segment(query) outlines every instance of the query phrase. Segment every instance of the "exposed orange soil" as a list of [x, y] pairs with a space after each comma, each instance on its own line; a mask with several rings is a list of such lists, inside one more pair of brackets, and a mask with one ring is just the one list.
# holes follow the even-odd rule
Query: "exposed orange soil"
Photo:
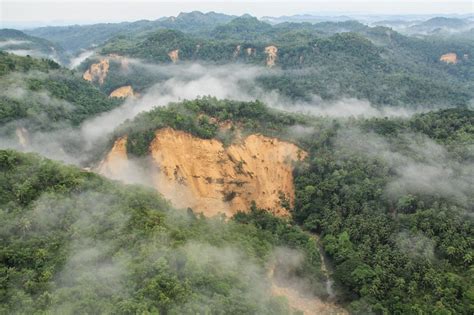
[[271, 67], [275, 66], [276, 60], [277, 58], [278, 48], [275, 46], [272, 45], [270, 46], [265, 47], [265, 53], [267, 54], [266, 63], [267, 67]]
[[133, 89], [130, 85], [126, 86], [123, 86], [119, 88], [116, 89], [110, 93], [109, 97], [121, 98], [132, 97], [135, 95]]
[[[225, 147], [220, 141], [213, 139], [202, 139], [185, 132], [167, 128], [157, 130], [155, 137], [150, 146], [150, 154], [154, 165], [150, 165], [150, 174], [155, 188], [176, 206], [182, 208], [189, 207], [208, 216], [212, 216], [221, 213], [231, 216], [239, 210], [247, 211], [254, 200], [258, 207], [268, 209], [277, 215], [288, 216], [288, 212], [281, 204], [282, 198], [293, 204], [294, 198], [293, 175], [293, 162], [304, 159], [308, 155], [294, 144], [257, 134], [246, 137], [239, 143]], [[109, 153], [99, 166], [99, 172], [107, 176], [118, 178], [118, 173], [125, 171], [126, 151], [126, 138], [119, 138]]]
[[449, 53], [445, 54], [440, 57], [440, 61], [444, 62], [448, 64], [456, 64], [458, 62], [457, 55], [454, 53]]
[[92, 64], [89, 68], [83, 75], [83, 79], [89, 81], [97, 81], [101, 86], [104, 82], [106, 77], [109, 70], [109, 62], [108, 58], [103, 58], [105, 59], [101, 59], [98, 63]]
[[169, 57], [173, 63], [177, 63], [179, 60], [179, 49], [175, 49], [177, 50], [170, 51], [168, 54]]

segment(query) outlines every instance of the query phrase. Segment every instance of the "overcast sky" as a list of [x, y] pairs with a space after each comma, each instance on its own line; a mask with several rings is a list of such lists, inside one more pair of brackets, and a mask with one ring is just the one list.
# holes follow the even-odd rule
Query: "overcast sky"
[[323, 15], [360, 14], [430, 14], [473, 13], [474, 0], [341, 0], [271, 1], [265, 0], [243, 1], [207, 1], [185, 0], [172, 1], [154, 0], [125, 1], [107, 0], [90, 1], [64, 0], [49, 1], [39, 0], [0, 0], [0, 15], [2, 23], [6, 25], [12, 22], [22, 24], [63, 24], [103, 22], [132, 21], [143, 19], [153, 20], [163, 16], [175, 16], [181, 12], [186, 12], [197, 10], [205, 12], [213, 11], [237, 15], [248, 13], [257, 17], [266, 16], [277, 16], [309, 13]]

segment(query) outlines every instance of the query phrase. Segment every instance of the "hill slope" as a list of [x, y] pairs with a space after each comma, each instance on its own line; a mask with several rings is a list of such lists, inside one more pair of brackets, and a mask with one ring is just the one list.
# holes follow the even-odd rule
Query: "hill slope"
[[28, 55], [32, 56], [52, 59], [60, 63], [64, 63], [66, 60], [66, 55], [61, 46], [54, 44], [47, 40], [40, 38], [28, 35], [20, 31], [12, 29], [0, 29], [0, 50], [24, 56]]
[[96, 45], [100, 45], [115, 36], [122, 34], [137, 34], [162, 28], [173, 29], [192, 33], [209, 31], [216, 26], [227, 22], [234, 18], [233, 16], [211, 12], [205, 13], [195, 11], [187, 13], [181, 13], [176, 17], [163, 18], [153, 21], [143, 20], [134, 22], [112, 23], [104, 23], [82, 26], [78, 25], [58, 27], [43, 27], [27, 31], [28, 34], [46, 39], [63, 47], [68, 51], [75, 54], [83, 49], [88, 49]]
[[[124, 35], [111, 39], [98, 50], [100, 54], [137, 58], [145, 62], [163, 64], [180, 64], [192, 62], [219, 64], [240, 63], [278, 68], [278, 72], [262, 71], [256, 83], [266, 91], [274, 90], [294, 100], [311, 100], [315, 95], [327, 101], [345, 97], [365, 99], [376, 105], [420, 107], [454, 106], [467, 105], [473, 97], [474, 79], [473, 64], [474, 48], [471, 41], [459, 39], [423, 39], [408, 37], [384, 27], [371, 28], [357, 22], [306, 24], [285, 24], [272, 26], [250, 17], [241, 17], [216, 28], [210, 33], [189, 34], [174, 30], [160, 30], [139, 35]], [[127, 78], [116, 78], [116, 87], [127, 85], [125, 81], [133, 81], [136, 75], [132, 71]], [[455, 56], [455, 62], [447, 63], [443, 55]], [[89, 60], [85, 66], [98, 61]]]
[[[191, 314], [205, 312], [217, 313], [226, 312], [245, 314], [290, 314], [290, 310], [283, 297], [272, 296], [270, 280], [265, 270], [273, 266], [283, 279], [298, 281], [299, 273], [316, 293], [325, 295], [322, 283], [324, 276], [320, 270], [320, 258], [313, 240], [298, 229], [255, 208], [247, 215], [242, 213], [234, 220], [226, 223], [221, 218], [205, 219], [190, 212], [174, 210], [160, 196], [144, 188], [120, 185], [74, 167], [63, 166], [37, 156], [9, 151], [0, 151], [0, 215], [3, 223], [1, 230], [0, 270], [4, 276], [0, 281], [0, 311], [5, 312], [33, 313], [46, 311], [62, 313], [79, 312], [127, 314], [141, 312]], [[288, 253], [302, 259], [288, 261]]]
[[[472, 147], [474, 140], [474, 111], [466, 109], [453, 109], [416, 115], [410, 119], [389, 118], [336, 120], [328, 118], [295, 115], [274, 111], [257, 102], [219, 101], [210, 97], [172, 105], [168, 108], [159, 108], [140, 115], [118, 128], [111, 144], [116, 140], [113, 151], [120, 145], [122, 156], [126, 156], [128, 161], [136, 161], [144, 174], [157, 177], [162, 173], [171, 179], [155, 187], [175, 202], [174, 195], [186, 187], [196, 188], [190, 197], [198, 197], [202, 190], [214, 190], [224, 202], [213, 206], [225, 213], [225, 205], [253, 190], [251, 181], [242, 181], [237, 189], [224, 183], [240, 179], [231, 172], [218, 172], [235, 145], [242, 149], [246, 144], [247, 135], [261, 135], [276, 138], [269, 141], [288, 141], [294, 143], [308, 155], [302, 162], [296, 163], [293, 174], [295, 198], [281, 198], [279, 207], [287, 208], [295, 221], [310, 231], [321, 235], [323, 246], [334, 264], [334, 276], [351, 303], [349, 309], [356, 313], [378, 312], [405, 313], [412, 311], [431, 313], [445, 310], [454, 313], [469, 314], [472, 304], [472, 263], [474, 225], [471, 219], [474, 200], [471, 192], [474, 188], [472, 162], [474, 158]], [[253, 162], [242, 154], [236, 158], [236, 173], [253, 171]], [[200, 156], [207, 143], [217, 143], [218, 138], [227, 148], [211, 154]], [[180, 146], [189, 149], [184, 152], [165, 143], [168, 134], [173, 135]], [[275, 178], [266, 173], [257, 173], [260, 181], [278, 183], [282, 176]], [[128, 176], [127, 168], [118, 162], [115, 173]], [[261, 151], [254, 156], [265, 165], [267, 158]], [[190, 148], [184, 139], [196, 141], [201, 145], [195, 148]], [[206, 169], [209, 179], [202, 178], [201, 168]], [[278, 167], [268, 164], [274, 174], [278, 175]], [[165, 157], [175, 157], [170, 166]], [[266, 206], [272, 212], [279, 206]], [[189, 162], [190, 167], [182, 163], [181, 158]], [[193, 199], [181, 197], [181, 201], [186, 202]], [[223, 185], [214, 185], [217, 179]], [[258, 206], [259, 198], [253, 196]], [[274, 159], [279, 154], [272, 152]]]
[[121, 104], [120, 100], [109, 98], [95, 87], [77, 76], [74, 72], [63, 68], [51, 60], [17, 56], [0, 52], [0, 85], [3, 89], [0, 93], [0, 122], [2, 126], [0, 132], [3, 138], [15, 138], [20, 132], [24, 138], [28, 138], [28, 133], [45, 132], [67, 128], [76, 127], [86, 119], [105, 111], [109, 110]]

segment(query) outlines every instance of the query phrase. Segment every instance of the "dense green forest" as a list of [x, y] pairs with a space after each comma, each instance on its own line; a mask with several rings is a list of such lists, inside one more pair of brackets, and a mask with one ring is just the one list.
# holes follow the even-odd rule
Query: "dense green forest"
[[3, 132], [12, 132], [15, 127], [27, 127], [29, 131], [42, 130], [51, 130], [68, 125], [77, 126], [85, 119], [111, 109], [121, 104], [119, 100], [109, 98], [91, 84], [79, 78], [71, 71], [63, 68], [52, 60], [46, 59], [37, 59], [30, 57], [22, 57], [0, 52], [0, 85], [3, 89], [0, 93], [0, 124], [7, 125], [11, 122], [15, 122], [15, 126]]
[[126, 122], [116, 130], [114, 137], [128, 135], [127, 149], [129, 154], [140, 156], [146, 155], [155, 130], [168, 126], [189, 132], [201, 138], [217, 138], [228, 144], [234, 140], [235, 128], [223, 134], [218, 127], [221, 122], [231, 120], [242, 133], [260, 133], [292, 141], [310, 152], [308, 159], [295, 170], [296, 202], [293, 211], [293, 220], [309, 231], [321, 235], [324, 247], [334, 265], [334, 277], [344, 290], [349, 310], [357, 314], [376, 313], [454, 313], [469, 314], [473, 309], [473, 257], [474, 225], [471, 216], [474, 203], [472, 192], [474, 187], [472, 165], [474, 158], [474, 111], [466, 109], [451, 109], [416, 115], [409, 119], [392, 118], [352, 119], [337, 120], [284, 113], [270, 109], [260, 102], [221, 101], [214, 98], [203, 98], [154, 109], [138, 116], [132, 121]]
[[[257, 133], [291, 139], [289, 135], [284, 135], [282, 130], [307, 120], [301, 115], [295, 115], [285, 114], [269, 108], [260, 101], [250, 102], [243, 102], [227, 100], [219, 100], [213, 97], [206, 97], [199, 99], [170, 104], [166, 107], [157, 107], [150, 111], [139, 114], [134, 120], [128, 121], [117, 128], [112, 135], [112, 139], [126, 135], [128, 139], [127, 146], [128, 153], [137, 156], [142, 156], [148, 153], [149, 146], [155, 135], [157, 129], [167, 127], [188, 132], [198, 137], [205, 139], [217, 138], [227, 145], [231, 144], [235, 137], [237, 132], [242, 135]], [[223, 132], [219, 127], [219, 123], [229, 121], [241, 127], [238, 131], [236, 127]]]
[[[474, 48], [468, 19], [440, 18], [414, 22], [384, 21], [368, 26], [358, 21], [294, 23], [290, 16], [273, 25], [248, 15], [238, 17], [216, 13], [191, 12], [159, 20], [40, 28], [26, 31], [0, 30], [0, 94], [0, 147], [34, 151], [78, 166], [69, 166], [35, 155], [0, 149], [0, 314], [98, 313], [115, 314], [294, 314], [285, 298], [272, 296], [272, 271], [294, 282], [304, 281], [307, 294], [342, 306], [352, 314], [474, 314]], [[290, 218], [278, 218], [253, 205], [229, 218], [222, 216], [207, 218], [191, 209], [176, 209], [153, 189], [111, 181], [91, 172], [119, 138], [126, 136], [126, 155], [142, 167], [150, 166], [150, 146], [158, 129], [166, 127], [182, 130], [202, 139], [217, 139], [227, 146], [238, 143], [247, 135], [260, 134], [294, 143], [309, 154], [304, 160], [292, 164], [295, 196]], [[312, 116], [311, 111], [349, 100], [348, 107], [363, 103], [376, 111], [373, 118], [344, 115]], [[109, 61], [104, 83], [88, 82], [81, 77], [86, 69], [104, 57]], [[12, 43], [19, 49], [37, 50], [47, 54], [55, 50], [63, 59], [56, 61], [6, 53]], [[74, 70], [64, 68], [67, 53], [73, 55], [92, 47], [97, 53]], [[137, 93], [133, 99], [108, 98], [111, 91], [127, 84]], [[235, 99], [224, 99], [192, 93], [226, 88]], [[326, 257], [336, 293], [327, 290], [327, 276], [322, 269], [322, 257]], [[384, 117], [384, 108], [419, 112], [401, 117]], [[266, 46], [276, 46], [275, 66], [267, 66]], [[441, 54], [456, 53], [456, 62], [440, 62]], [[284, 260], [301, 254], [302, 261], [297, 265]], [[178, 49], [179, 60], [172, 61], [168, 53]]]
[[[451, 36], [406, 36], [386, 26], [371, 27], [353, 20], [340, 22], [301, 23], [285, 22], [273, 25], [259, 20], [249, 15], [238, 17], [215, 13], [190, 12], [181, 14], [174, 18], [164, 18], [154, 21], [144, 21], [79, 26], [38, 28], [27, 32], [57, 43], [73, 54], [97, 44], [95, 49], [98, 55], [86, 61], [80, 68], [82, 72], [100, 57], [111, 53], [139, 59], [149, 63], [170, 64], [169, 51], [179, 50], [179, 63], [194, 62], [216, 64], [242, 63], [253, 65], [265, 66], [267, 55], [264, 48], [274, 44], [277, 48], [276, 68], [282, 71], [262, 71], [257, 80], [257, 86], [267, 91], [276, 90], [282, 95], [293, 100], [310, 101], [315, 95], [329, 101], [347, 97], [351, 98], [366, 99], [376, 106], [437, 107], [467, 105], [473, 97], [474, 83], [474, 43], [463, 33], [456, 33]], [[131, 65], [129, 71], [117, 71], [117, 67], [112, 67], [101, 89], [107, 93], [120, 86], [129, 85], [141, 93], [167, 77]], [[438, 24], [444, 27], [453, 23], [468, 23], [462, 19], [425, 21], [424, 27]], [[447, 64], [438, 60], [445, 53], [456, 53], [458, 60], [456, 64]]]
[[67, 61], [66, 54], [62, 46], [53, 43], [45, 39], [28, 35], [18, 30], [12, 29], [0, 29], [0, 49], [9, 51], [18, 52], [22, 54], [28, 54], [33, 56], [53, 59], [62, 63]]
[[[425, 39], [404, 36], [386, 27], [369, 27], [357, 22], [351, 22], [307, 24], [285, 23], [272, 26], [249, 16], [243, 16], [217, 27], [211, 32], [191, 34], [172, 29], [164, 29], [136, 34], [123, 34], [109, 40], [98, 50], [103, 56], [112, 53], [136, 58], [151, 63], [172, 63], [168, 53], [179, 49], [179, 63], [194, 62], [217, 64], [240, 63], [265, 66], [267, 56], [264, 48], [274, 44], [277, 48], [276, 67], [282, 71], [271, 71], [263, 69], [257, 79], [257, 85], [266, 91], [277, 90], [280, 94], [295, 100], [311, 100], [316, 94], [324, 100], [332, 100], [348, 97], [368, 100], [375, 105], [384, 105], [414, 107], [452, 106], [467, 105], [473, 96], [474, 83], [473, 58], [460, 58], [457, 64], [449, 65], [439, 61], [440, 56], [452, 51], [459, 56], [474, 56], [474, 45], [469, 40]], [[125, 74], [116, 74], [104, 88], [108, 89], [134, 82], [140, 91], [161, 80], [150, 75], [146, 86], [140, 78], [143, 73], [142, 69], [134, 69]], [[95, 60], [91, 59], [82, 66], [83, 70]], [[342, 28], [351, 31], [338, 33]]]
[[0, 151], [0, 215], [2, 219], [0, 261], [0, 313], [39, 313], [45, 312], [62, 313], [112, 313], [116, 314], [161, 313], [179, 314], [190, 313], [289, 314], [290, 310], [284, 299], [270, 296], [266, 270], [275, 263], [286, 264], [282, 260], [274, 262], [275, 249], [282, 248], [297, 250], [304, 254], [304, 262], [290, 271], [312, 282], [315, 292], [324, 295], [323, 281], [324, 277], [320, 270], [321, 260], [313, 239], [299, 229], [254, 207], [248, 214], [240, 213], [228, 223], [219, 217], [207, 219], [188, 210], [175, 210], [155, 192], [141, 187], [123, 185], [106, 180], [94, 174], [29, 154], [22, 154], [11, 151]]
[[215, 12], [203, 13], [195, 11], [187, 13], [181, 13], [176, 17], [166, 17], [154, 21], [142, 20], [134, 22], [110, 23], [104, 23], [89, 25], [80, 25], [57, 27], [42, 27], [26, 31], [28, 34], [46, 39], [63, 47], [68, 51], [75, 54], [83, 49], [88, 49], [95, 45], [99, 45], [113, 37], [123, 34], [138, 34], [163, 28], [170, 29], [174, 29], [187, 32], [202, 32], [209, 31], [218, 25], [226, 23], [236, 17]]
[[[353, 136], [351, 144], [340, 145], [338, 135], [344, 129], [351, 126], [336, 123], [330, 132], [316, 133], [311, 140], [311, 150], [315, 153], [306, 166], [299, 169], [296, 175], [297, 199], [294, 211], [294, 219], [308, 229], [323, 236], [324, 248], [332, 258], [335, 265], [334, 275], [348, 290], [348, 294], [355, 294], [359, 299], [351, 304], [351, 311], [362, 314], [367, 311], [367, 306], [376, 313], [398, 313], [467, 314], [473, 311], [473, 245], [474, 225], [472, 220], [473, 194], [472, 173], [474, 133], [474, 112], [465, 110], [449, 110], [414, 116], [409, 121], [377, 119], [356, 123], [364, 132], [358, 140]], [[417, 133], [422, 133], [437, 142], [435, 146]], [[441, 172], [445, 177], [430, 177], [430, 172]], [[436, 181], [445, 181], [446, 186], [430, 189], [437, 186]], [[457, 176], [466, 180], [459, 182], [450, 179]], [[380, 148], [382, 139], [390, 148]], [[455, 174], [442, 172], [452, 167]], [[435, 155], [441, 159], [438, 163], [431, 155]], [[391, 159], [401, 158], [401, 162], [395, 162]], [[396, 163], [407, 163], [406, 168]], [[373, 134], [380, 138], [370, 139]], [[425, 147], [426, 151], [416, 148]]]
[[[321, 236], [324, 248], [334, 265], [334, 276], [350, 311], [359, 314], [374, 313], [470, 313], [473, 305], [472, 286], [473, 229], [472, 214], [472, 172], [474, 133], [474, 112], [468, 109], [451, 109], [415, 115], [411, 118], [335, 119], [280, 112], [269, 108], [260, 102], [221, 101], [214, 98], [201, 98], [154, 109], [126, 122], [115, 131], [113, 138], [127, 133], [129, 137], [127, 150], [133, 155], [145, 155], [155, 129], [167, 126], [187, 131], [201, 138], [217, 138], [227, 143], [233, 142], [235, 129], [220, 134], [218, 123], [230, 120], [244, 133], [261, 133], [293, 141], [311, 153], [308, 159], [295, 170], [296, 202], [293, 211], [294, 222]], [[33, 214], [39, 195], [47, 191], [47, 202], [73, 212], [64, 216], [65, 224], [73, 224], [81, 211], [88, 211], [89, 204], [80, 197], [85, 189], [101, 187], [107, 183], [95, 175], [44, 160], [38, 165], [47, 165], [35, 177], [33, 169], [39, 159], [5, 151], [2, 205], [6, 205], [5, 215], [15, 222], [23, 222], [30, 230], [36, 220], [23, 213]], [[257, 229], [273, 227], [269, 246], [300, 243], [279, 233], [300, 235], [305, 248], [315, 250], [315, 244], [309, 246], [310, 238], [299, 230], [254, 208], [248, 215], [238, 214], [234, 220]], [[22, 302], [33, 301], [44, 294], [48, 297], [42, 307], [77, 307], [60, 304], [72, 293], [60, 285], [58, 290], [51, 278], [35, 278], [39, 266], [28, 271], [21, 269], [16, 277], [33, 272], [32, 276], [41, 289], [29, 282], [37, 291], [20, 292]], [[121, 303], [98, 302], [94, 294], [93, 304], [121, 313], [149, 307], [183, 310], [173, 303], [157, 306], [164, 299], [124, 302], [129, 308], [117, 309]], [[148, 205], [149, 197], [134, 197], [135, 189], [127, 187], [128, 197], [110, 205], [133, 212], [142, 209], [170, 209], [161, 201], [157, 207]], [[424, 180], [447, 181], [442, 185], [434, 185], [409, 175], [415, 169], [403, 167], [410, 163], [424, 171], [434, 172], [435, 176]], [[106, 231], [94, 228], [76, 233], [94, 238], [95, 233], [111, 233], [118, 230], [114, 222], [105, 224]], [[69, 261], [49, 262], [44, 266], [49, 266], [53, 275]], [[285, 311], [285, 307], [269, 300], [268, 304], [258, 306], [276, 312], [274, 308]], [[199, 234], [214, 235], [200, 225], [199, 230], [185, 239], [199, 239]], [[193, 275], [188, 275], [191, 287], [181, 288], [182, 284], [178, 279], [173, 288], [192, 291]], [[321, 278], [316, 271], [321, 261], [313, 258], [314, 270], [305, 275]], [[57, 241], [69, 240], [71, 229], [65, 229]], [[260, 249], [252, 250], [257, 264], [263, 260]], [[121, 291], [118, 295], [106, 295], [106, 300], [119, 301], [123, 297]], [[85, 283], [74, 282], [67, 287], [75, 292]], [[11, 302], [12, 289], [4, 289], [6, 304]], [[106, 194], [118, 194], [116, 185], [107, 186]], [[22, 243], [29, 230], [24, 230], [19, 247], [29, 248]], [[231, 237], [235, 246], [244, 241], [238, 237]], [[55, 194], [59, 192], [67, 197], [65, 204]], [[198, 302], [191, 302], [191, 311], [201, 307]], [[16, 231], [20, 231], [19, 224], [6, 225]], [[124, 242], [105, 248], [123, 248]], [[4, 259], [14, 267], [20, 261]], [[245, 306], [242, 312], [252, 312], [256, 309]], [[54, 250], [67, 250], [53, 242]], [[173, 221], [169, 229], [182, 225]], [[35, 233], [34, 242], [42, 243]], [[174, 294], [169, 286], [163, 291]], [[208, 227], [205, 218], [198, 221]], [[315, 292], [325, 291], [316, 285]], [[110, 212], [106, 217], [117, 218]], [[11, 250], [10, 255], [16, 255], [17, 251]], [[246, 229], [242, 234], [248, 236]]]

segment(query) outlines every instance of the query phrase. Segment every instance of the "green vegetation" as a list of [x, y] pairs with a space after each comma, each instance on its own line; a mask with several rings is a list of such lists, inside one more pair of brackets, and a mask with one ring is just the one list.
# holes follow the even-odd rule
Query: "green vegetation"
[[[104, 94], [108, 95], [116, 89], [120, 87], [128, 85], [132, 86], [134, 91], [138, 93], [146, 93], [148, 88], [149, 88], [158, 82], [162, 82], [172, 77], [168, 74], [148, 69], [146, 65], [130, 63], [126, 69], [123, 68], [121, 62], [110, 57], [109, 62], [109, 69], [107, 76], [102, 85], [96, 85]], [[100, 58], [89, 58], [77, 68], [77, 72], [84, 73], [89, 68], [91, 64], [100, 62]]]
[[[119, 135], [129, 134], [129, 152], [138, 155], [146, 154], [155, 130], [167, 126], [186, 131], [203, 138], [218, 137], [218, 124], [229, 119], [243, 131], [277, 135], [297, 142], [311, 153], [307, 164], [299, 167], [295, 174], [297, 197], [294, 212], [294, 219], [306, 228], [323, 236], [323, 245], [335, 264], [335, 277], [346, 290], [350, 300], [357, 296], [350, 307], [355, 313], [363, 313], [371, 309], [376, 312], [439, 312], [468, 313], [472, 306], [472, 274], [469, 270], [472, 265], [474, 225], [468, 218], [473, 204], [472, 183], [463, 179], [473, 174], [468, 165], [473, 162], [472, 145], [474, 141], [474, 112], [466, 109], [452, 109], [416, 115], [410, 120], [381, 118], [338, 121], [333, 122], [325, 118], [305, 118], [271, 111], [262, 104], [225, 101], [205, 98], [172, 105], [168, 108], [159, 108], [139, 116], [133, 121], [125, 124], [117, 131]], [[452, 168], [454, 174], [434, 180], [447, 180], [445, 186], [437, 186], [430, 182], [424, 184], [408, 176], [415, 170], [407, 168], [410, 163], [422, 170], [436, 173]], [[305, 134], [293, 134], [290, 128], [298, 123], [312, 131]], [[342, 144], [347, 130], [355, 134], [349, 146]], [[401, 183], [401, 189], [392, 189], [407, 176], [415, 183]], [[358, 149], [360, 141], [366, 146]]]
[[289, 310], [284, 299], [271, 297], [265, 271], [272, 263], [274, 250], [281, 246], [300, 250], [306, 257], [301, 267], [293, 272], [310, 277], [316, 292], [324, 292], [321, 282], [324, 278], [320, 271], [320, 258], [313, 240], [299, 229], [254, 207], [249, 214], [239, 213], [234, 220], [226, 222], [220, 217], [209, 219], [187, 212], [172, 209], [157, 193], [140, 187], [120, 185], [74, 167], [63, 166], [37, 156], [9, 151], [0, 151], [0, 213], [2, 224], [0, 235], [2, 246], [0, 253], [0, 313], [39, 313], [45, 312], [68, 313], [80, 312], [125, 314], [150, 313], [191, 314], [199, 313], [288, 314]]
[[193, 33], [200, 32], [208, 32], [218, 25], [223, 24], [233, 19], [235, 17], [214, 12], [204, 13], [195, 11], [188, 13], [181, 13], [175, 18], [164, 18], [154, 21], [142, 20], [134, 22], [110, 23], [104, 23], [89, 25], [81, 25], [54, 27], [43, 27], [26, 31], [30, 35], [41, 37], [58, 44], [73, 53], [79, 52], [83, 49], [88, 49], [95, 45], [100, 45], [115, 36], [119, 36], [125, 34], [140, 34], [161, 29], [173, 29], [181, 31]]
[[66, 62], [66, 54], [60, 45], [56, 45], [45, 39], [33, 36], [30, 36], [20, 31], [12, 29], [0, 29], [0, 50], [15, 51], [19, 51], [32, 56], [47, 58], [51, 58], [60, 62]]
[[91, 84], [79, 78], [72, 72], [61, 67], [53, 61], [46, 59], [36, 59], [29, 57], [21, 57], [0, 52], [0, 82], [2, 89], [0, 96], [0, 121], [2, 125], [15, 121], [20, 123], [31, 131], [39, 130], [48, 131], [68, 124], [76, 126], [86, 119], [101, 112], [107, 111], [119, 105], [121, 101], [110, 99]]
[[47, 71], [60, 68], [60, 65], [53, 61], [49, 59], [39, 59], [28, 57], [22, 57], [0, 51], [0, 76], [3, 76], [13, 72], [26, 72], [35, 70], [43, 72], [47, 72]]
[[[329, 254], [335, 266], [334, 276], [347, 290], [348, 296], [357, 297], [349, 306], [351, 312], [363, 314], [372, 311], [376, 313], [397, 313], [468, 314], [474, 310], [473, 282], [474, 226], [472, 219], [473, 198], [472, 174], [474, 131], [474, 112], [466, 110], [447, 110], [418, 115], [409, 120], [374, 119], [358, 122], [332, 125], [330, 132], [317, 132], [312, 135], [311, 156], [307, 165], [298, 169], [295, 175], [296, 193], [295, 220], [311, 231], [321, 234], [325, 251]], [[352, 127], [366, 130], [346, 140], [347, 144], [341, 144], [348, 135], [344, 130], [358, 131]], [[435, 145], [417, 133], [423, 133], [436, 141]], [[439, 177], [447, 169], [453, 170]]]
[[219, 125], [226, 122], [232, 122], [235, 126], [239, 126], [244, 134], [260, 132], [269, 136], [280, 135], [284, 127], [291, 126], [304, 119], [298, 116], [286, 114], [270, 109], [260, 101], [250, 102], [243, 102], [227, 100], [218, 100], [212, 97], [206, 97], [190, 101], [184, 101], [180, 103], [170, 104], [166, 107], [157, 107], [150, 111], [139, 114], [134, 120], [126, 122], [117, 129], [112, 137], [114, 139], [120, 136], [128, 135], [127, 146], [128, 153], [138, 156], [142, 156], [147, 154], [151, 142], [154, 138], [154, 134], [157, 129], [167, 127], [188, 132], [198, 137], [206, 139], [217, 138], [229, 145], [235, 135], [235, 127], [225, 131], [221, 131]]
[[[141, 93], [157, 83], [172, 78], [181, 63], [200, 62], [206, 65], [246, 64], [263, 66], [256, 79], [238, 83], [250, 93], [255, 90], [274, 91], [291, 101], [334, 101], [349, 97], [367, 101], [376, 106], [399, 106], [407, 109], [453, 107], [402, 118], [354, 118], [338, 119], [280, 112], [267, 107], [260, 101], [245, 102], [205, 97], [157, 107], [121, 124], [110, 136], [109, 146], [119, 137], [128, 136], [127, 152], [132, 157], [145, 157], [157, 129], [171, 127], [205, 139], [218, 139], [228, 146], [239, 135], [259, 133], [293, 142], [309, 153], [306, 160], [294, 166], [295, 204], [282, 200], [293, 215], [291, 221], [277, 218], [254, 206], [246, 213], [238, 213], [232, 218], [204, 218], [191, 210], [175, 210], [156, 193], [143, 187], [122, 185], [74, 167], [64, 166], [37, 156], [0, 150], [0, 289], [0, 313], [217, 314], [290, 314], [286, 301], [270, 296], [268, 270], [287, 267], [274, 256], [283, 246], [304, 253], [303, 263], [289, 271], [293, 277], [306, 279], [313, 294], [326, 298], [319, 252], [310, 233], [317, 234], [329, 261], [340, 301], [353, 314], [474, 314], [474, 146], [474, 112], [470, 107], [474, 98], [474, 44], [468, 31], [451, 36], [438, 36], [438, 27], [461, 28], [467, 23], [456, 19], [432, 19], [407, 31], [434, 31], [434, 36], [408, 37], [386, 27], [369, 27], [355, 21], [340, 22], [267, 24], [249, 16], [236, 18], [219, 14], [194, 12], [155, 21], [36, 29], [28, 32], [65, 45], [68, 51], [77, 52], [98, 42], [100, 55], [113, 53], [157, 64], [172, 64], [168, 52], [179, 49], [179, 63], [162, 71], [132, 61], [127, 69], [112, 59], [106, 81], [98, 88], [51, 60], [20, 57], [0, 52], [0, 135], [13, 136], [17, 127], [27, 127], [29, 131], [50, 131], [81, 124], [86, 119], [116, 107], [122, 102], [106, 96], [118, 86], [129, 85]], [[268, 44], [279, 47], [275, 70], [264, 68]], [[459, 56], [456, 65], [439, 62], [440, 55], [452, 52]], [[80, 156], [84, 138], [68, 145]], [[4, 29], [5, 38], [23, 35]], [[81, 71], [97, 60], [93, 57], [81, 65]], [[226, 200], [234, 199], [235, 192], [223, 192]], [[105, 152], [107, 148], [98, 145], [93, 152]], [[191, 75], [181, 81], [193, 80]]]
[[[319, 234], [324, 248], [334, 266], [334, 277], [351, 312], [358, 314], [377, 313], [443, 313], [469, 314], [473, 309], [472, 282], [474, 227], [472, 217], [473, 195], [472, 172], [474, 133], [474, 111], [466, 109], [451, 109], [416, 115], [409, 119], [385, 118], [333, 120], [329, 118], [305, 117], [270, 110], [259, 102], [218, 101], [212, 98], [205, 98], [154, 109], [119, 127], [114, 137], [129, 134], [128, 152], [135, 155], [146, 155], [155, 130], [168, 126], [189, 132], [201, 138], [220, 138], [219, 123], [230, 120], [243, 134], [257, 132], [293, 141], [310, 153], [306, 162], [298, 166], [295, 171], [296, 201], [292, 210], [295, 222], [311, 232]], [[249, 217], [242, 219], [240, 213], [235, 220], [248, 223]], [[252, 212], [250, 217], [266, 216], [261, 212]], [[231, 143], [232, 135], [224, 138]], [[304, 276], [311, 278], [311, 271]]]
[[257, 40], [262, 41], [266, 37], [266, 41], [270, 38], [264, 34], [267, 33], [272, 29], [271, 25], [264, 22], [259, 21], [257, 18], [249, 16], [243, 16], [234, 19], [224, 25], [218, 26], [213, 30], [211, 36], [219, 40], [224, 40], [253, 41]]
[[[276, 90], [283, 95], [296, 100], [309, 100], [316, 94], [326, 101], [349, 97], [369, 100], [372, 104], [409, 107], [466, 106], [473, 97], [474, 84], [473, 59], [461, 57], [474, 55], [474, 46], [471, 41], [455, 39], [422, 39], [404, 36], [390, 29], [382, 27], [369, 27], [356, 22], [305, 24], [284, 24], [273, 26], [249, 17], [242, 17], [217, 27], [210, 33], [190, 34], [175, 30], [162, 29], [137, 35], [122, 35], [110, 40], [101, 47], [100, 52], [104, 54], [114, 53], [141, 59], [150, 63], [172, 63], [168, 53], [179, 49], [179, 59], [181, 63], [193, 61], [216, 64], [241, 63], [264, 66], [266, 58], [265, 47], [274, 44], [278, 49], [277, 66], [283, 70], [277, 72], [263, 70], [257, 80], [257, 85], [267, 91]], [[456, 65], [448, 65], [439, 61], [440, 55], [454, 51], [461, 59]], [[142, 72], [136, 70], [121, 79], [115, 78], [115, 87], [139, 78]]]

